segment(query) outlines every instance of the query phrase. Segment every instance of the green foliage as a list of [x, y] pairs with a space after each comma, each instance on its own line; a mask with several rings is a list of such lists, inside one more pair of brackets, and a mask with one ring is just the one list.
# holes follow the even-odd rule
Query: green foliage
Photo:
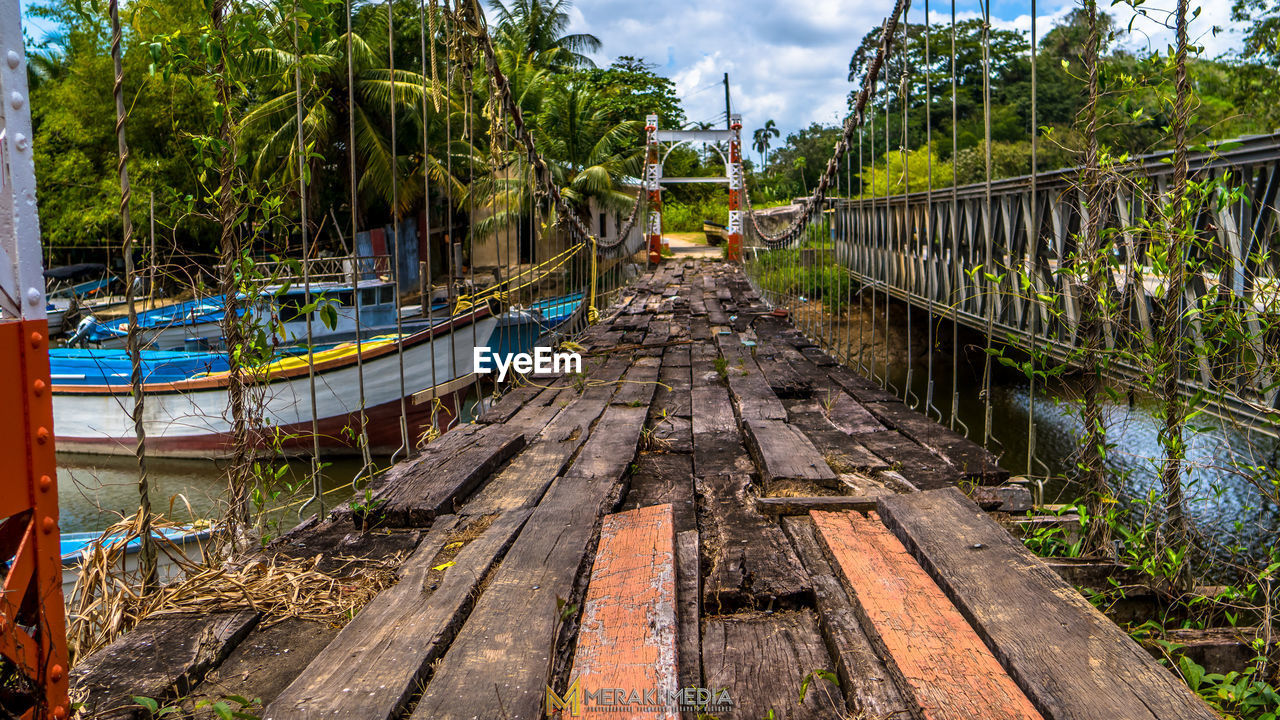
[[685, 116], [676, 93], [673, 81], [654, 72], [654, 66], [640, 58], [624, 55], [615, 60], [607, 69], [593, 68], [579, 71], [575, 74], [590, 88], [600, 95], [608, 120], [615, 124], [630, 121], [644, 121], [647, 114], [658, 114], [661, 127], [681, 127], [685, 121]]
[[[864, 169], [860, 177], [862, 196], [883, 196], [887, 194], [897, 194], [949, 187], [952, 183], [952, 164], [948, 161], [942, 161], [937, 152], [922, 147], [908, 152], [905, 164], [902, 152], [890, 152], [886, 161]], [[930, 171], [932, 171], [932, 184], [930, 184]]]
[[1280, 693], [1275, 686], [1260, 677], [1259, 670], [1260, 665], [1256, 664], [1241, 671], [1233, 671], [1226, 673], [1207, 673], [1204, 668], [1183, 654], [1177, 661], [1177, 670], [1191, 689], [1227, 720], [1276, 720], [1280, 715]]
[[664, 203], [662, 210], [663, 226], [664, 231], [675, 232], [702, 232], [704, 219], [723, 225], [728, 221], [728, 199], [722, 196], [686, 203], [676, 202]]

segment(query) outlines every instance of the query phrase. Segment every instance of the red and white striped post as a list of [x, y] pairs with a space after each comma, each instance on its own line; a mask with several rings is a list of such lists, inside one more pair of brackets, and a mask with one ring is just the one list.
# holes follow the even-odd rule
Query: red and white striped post
[[646, 235], [649, 261], [654, 264], [661, 263], [663, 246], [661, 209], [662, 152], [658, 137], [658, 123], [659, 119], [657, 115], [648, 115], [646, 119], [647, 149], [644, 183], [644, 191], [648, 193], [649, 208]]
[[68, 693], [68, 661], [58, 522], [58, 505], [48, 349], [48, 330], [32, 150], [32, 132], [19, 0], [0, 0], [0, 177], [0, 379], [0, 455], [7, 463], [0, 481], [0, 653], [39, 693], [21, 716], [25, 720], [63, 719], [70, 716]]
[[740, 262], [742, 258], [743, 198], [745, 176], [742, 165], [741, 138], [742, 121], [740, 115], [735, 114], [730, 116], [730, 125], [731, 137], [729, 145], [729, 163], [726, 169], [729, 181], [729, 205], [727, 235], [726, 259], [732, 262]]

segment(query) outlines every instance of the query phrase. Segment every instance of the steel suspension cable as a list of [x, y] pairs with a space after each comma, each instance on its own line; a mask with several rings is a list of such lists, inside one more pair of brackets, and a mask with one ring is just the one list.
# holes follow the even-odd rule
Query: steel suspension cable
[[394, 10], [394, 0], [387, 0], [389, 93], [390, 147], [392, 202], [392, 225], [395, 250], [391, 260], [391, 271], [395, 299], [394, 306], [397, 341], [396, 348], [399, 378], [399, 398], [401, 445], [391, 456], [392, 464], [402, 450], [406, 456], [413, 454], [409, 435], [407, 410], [404, 347], [400, 294], [401, 279], [400, 260], [404, 250], [401, 232], [398, 177], [399, 171], [396, 118], [396, 84]]
[[[359, 397], [359, 431], [358, 440], [361, 450], [363, 464], [352, 481], [358, 482], [362, 474], [371, 473], [373, 463], [368, 432], [367, 404], [362, 341], [360, 278], [363, 273], [358, 250], [358, 195], [354, 113], [348, 110], [348, 123], [349, 201], [354, 272], [355, 302], [354, 306], [357, 380]], [[345, 0], [346, 39], [347, 100], [349, 109], [355, 107], [352, 12], [352, 0]]]
[[933, 162], [934, 149], [932, 128], [933, 74], [931, 47], [932, 23], [930, 17], [930, 0], [924, 0], [925, 103], [926, 159], [925, 241], [923, 248], [926, 254], [925, 265], [927, 272], [926, 284], [927, 338], [927, 380], [925, 396], [925, 415], [935, 413], [939, 423], [943, 422], [943, 414], [934, 404], [936, 378], [934, 365], [936, 317], [934, 307], [938, 284], [938, 261], [940, 256], [935, 245], [935, 235], [933, 193], [934, 189]]
[[[298, 8], [295, 0], [293, 7], [293, 34], [295, 58], [294, 70], [295, 117], [298, 160], [298, 181], [301, 237], [303, 258], [302, 265], [305, 305], [312, 305], [310, 269], [311, 251], [307, 209], [307, 160], [302, 103], [302, 84], [301, 65], [303, 52], [300, 45], [297, 13]], [[307, 349], [308, 386], [311, 415], [312, 453], [310, 478], [313, 496], [299, 507], [298, 514], [300, 519], [312, 502], [318, 503], [317, 515], [323, 515], [324, 507], [320, 458], [320, 442], [314, 358], [313, 311], [305, 313], [305, 325]]]

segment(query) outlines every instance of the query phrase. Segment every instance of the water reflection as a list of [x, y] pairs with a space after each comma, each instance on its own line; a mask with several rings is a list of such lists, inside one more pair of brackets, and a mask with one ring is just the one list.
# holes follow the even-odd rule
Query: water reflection
[[[60, 525], [64, 532], [103, 530], [125, 515], [136, 513], [138, 502], [136, 461], [131, 457], [116, 457], [59, 453], [58, 461]], [[225, 496], [224, 464], [220, 461], [148, 458], [148, 467], [153, 509], [177, 522], [220, 516]], [[326, 509], [347, 501], [351, 498], [350, 482], [362, 465], [358, 459], [331, 460], [322, 474]], [[271, 515], [286, 529], [297, 522], [297, 504], [310, 497], [309, 487], [294, 495], [281, 497], [273, 504], [278, 509]], [[302, 458], [288, 461], [286, 477], [290, 483], [305, 484], [311, 461]]]
[[[1228, 559], [1237, 543], [1255, 562], [1275, 548], [1280, 532], [1280, 507], [1272, 500], [1280, 487], [1275, 482], [1280, 440], [1206, 415], [1195, 419], [1187, 429], [1186, 510], [1209, 551]], [[988, 445], [1014, 474], [1037, 477], [1046, 503], [1071, 502], [1081, 493], [1067, 478], [1072, 475], [1083, 429], [1078, 405], [1079, 389], [1070, 379], [1055, 381], [1047, 387], [1038, 380], [1035, 395], [1033, 428], [1028, 428], [1031, 406], [1030, 383], [1024, 376], [993, 362], [991, 441]], [[934, 353], [930, 374], [924, 313], [914, 313], [913, 349], [891, 348], [888, 382], [901, 393], [907, 386], [907, 357], [911, 357], [911, 404], [923, 412], [930, 381], [934, 382], [931, 417], [950, 422], [953, 388], [958, 386], [957, 428], [981, 443], [984, 434], [985, 410], [981, 395], [984, 360], [981, 338], [962, 332], [953, 386], [950, 325], [936, 329], [941, 349]], [[1159, 405], [1152, 399], [1134, 396], [1105, 401], [1105, 415], [1112, 449], [1106, 462], [1118, 495], [1130, 499], [1160, 492]], [[1035, 434], [1035, 456], [1028, 472], [1029, 434]], [[890, 333], [890, 340], [903, 345], [903, 336]], [[878, 370], [885, 368], [882, 356], [876, 364]]]

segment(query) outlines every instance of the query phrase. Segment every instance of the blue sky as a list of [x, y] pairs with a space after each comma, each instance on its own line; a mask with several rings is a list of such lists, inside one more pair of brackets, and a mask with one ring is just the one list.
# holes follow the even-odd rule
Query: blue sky
[[[893, 1], [809, 0], [804, 3], [784, 3], [771, 0], [737, 0], [731, 3], [682, 0], [577, 0], [571, 9], [572, 31], [593, 33], [603, 40], [603, 50], [595, 59], [604, 66], [620, 55], [640, 56], [659, 67], [659, 71], [674, 79], [691, 121], [723, 120], [724, 105], [722, 75], [729, 72], [735, 112], [742, 113], [748, 133], [773, 118], [785, 134], [814, 122], [837, 123], [842, 118], [850, 85], [846, 80], [849, 57], [863, 35], [892, 10]], [[1213, 57], [1239, 46], [1239, 31], [1232, 28], [1229, 0], [1202, 5], [1202, 13], [1193, 25], [1193, 37]], [[1026, 33], [1031, 28], [1030, 1], [992, 0], [993, 25]], [[1173, 34], [1151, 21], [1140, 17], [1126, 43], [1134, 47], [1165, 46]], [[1072, 0], [1038, 0], [1036, 25], [1041, 35], [1074, 6]], [[949, 0], [930, 0], [930, 14], [936, 23], [949, 19], [951, 7]], [[978, 16], [981, 5], [973, 0], [957, 0], [957, 13], [961, 18]], [[1176, 0], [1148, 0], [1143, 6], [1154, 16], [1172, 9]], [[40, 21], [28, 18], [28, 35], [39, 40], [50, 30]], [[1121, 26], [1129, 24], [1133, 12], [1122, 6], [1111, 8]], [[923, 19], [925, 0], [915, 0], [909, 16], [913, 23]], [[21, 0], [24, 9], [34, 0]]]
[[[738, 0], [732, 3], [679, 0], [579, 0], [572, 10], [574, 30], [595, 33], [605, 44], [597, 61], [605, 65], [618, 55], [642, 56], [675, 80], [690, 121], [711, 121], [724, 116], [722, 74], [729, 71], [735, 112], [742, 113], [747, 132], [774, 118], [785, 134], [815, 121], [832, 124], [842, 118], [850, 85], [846, 80], [849, 57], [863, 36], [892, 10], [893, 1], [808, 0], [804, 3], [784, 3], [767, 0]], [[1213, 26], [1230, 27], [1230, 1], [1206, 4], [1192, 30], [1211, 57], [1238, 47], [1238, 32], [1213, 33]], [[1028, 32], [1031, 26], [1030, 2], [992, 0], [993, 25]], [[1128, 45], [1164, 47], [1172, 33], [1140, 17]], [[1040, 36], [1075, 5], [1068, 0], [1039, 0], [1036, 25]], [[951, 5], [947, 0], [931, 0], [929, 11], [935, 22], [949, 20]], [[956, 6], [959, 17], [978, 16], [981, 5], [970, 0], [960, 0]], [[1174, 7], [1174, 0], [1148, 0], [1146, 6], [1153, 15]], [[925, 1], [914, 0], [910, 15], [912, 23], [922, 21]], [[1128, 24], [1133, 12], [1111, 8], [1121, 24]]]

